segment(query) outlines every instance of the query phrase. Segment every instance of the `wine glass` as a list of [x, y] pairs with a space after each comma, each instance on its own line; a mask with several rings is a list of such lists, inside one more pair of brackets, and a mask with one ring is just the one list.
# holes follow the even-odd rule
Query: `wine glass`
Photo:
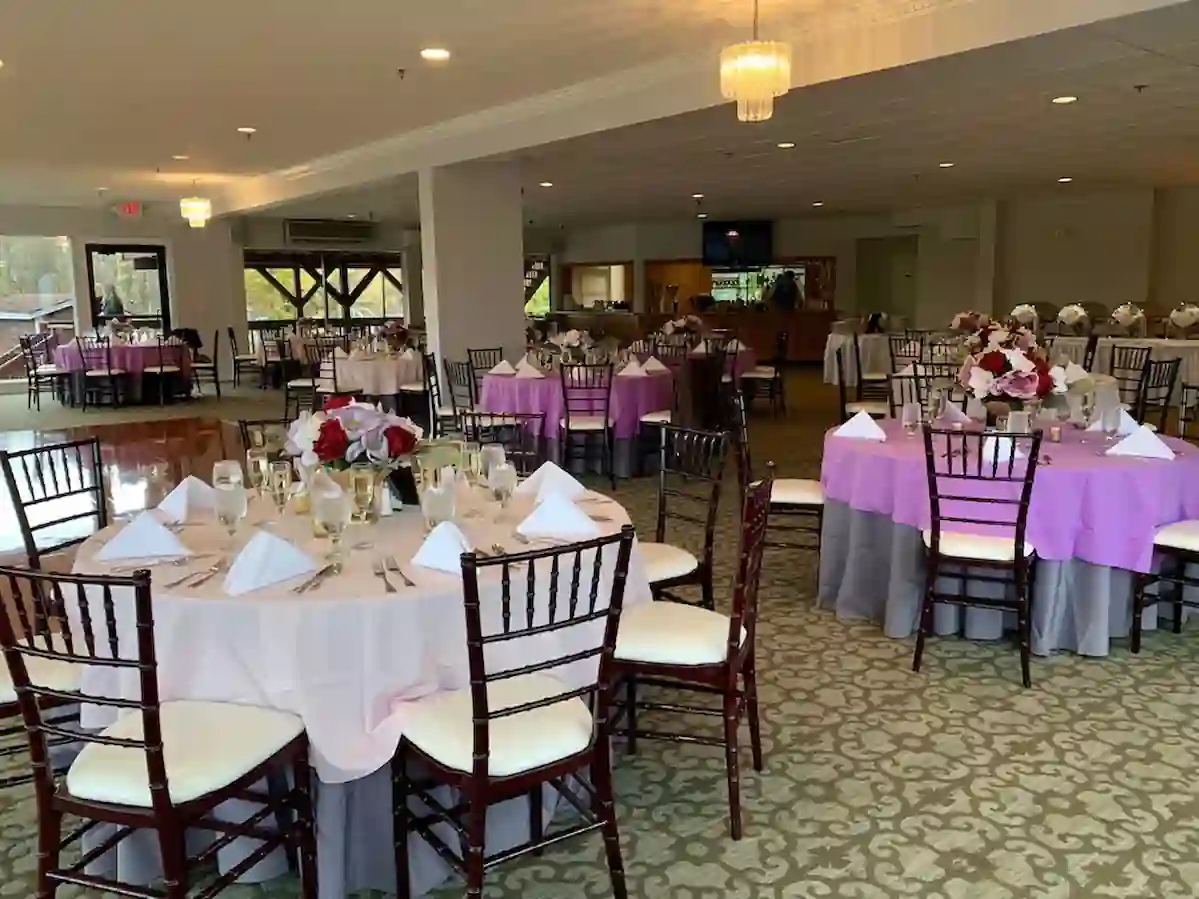
[[420, 503], [425, 525], [426, 531], [430, 531], [442, 522], [453, 520], [456, 510], [456, 492], [453, 480], [447, 479], [442, 483], [435, 485], [432, 478], [427, 481], [420, 497]]
[[360, 523], [370, 523], [375, 502], [376, 480], [374, 468], [369, 463], [357, 462], [351, 465], [350, 474], [350, 483], [354, 506], [353, 520]]
[[480, 458], [482, 477], [489, 483], [490, 475], [493, 469], [498, 465], [505, 463], [506, 459], [506, 454], [503, 444], [491, 443], [482, 447]]
[[1008, 416], [1006, 430], [1010, 433], [1028, 433], [1030, 430], [1030, 413], [1023, 411], [1011, 411]]
[[247, 516], [248, 506], [245, 486], [241, 482], [233, 483], [223, 480], [214, 485], [214, 503], [216, 515], [219, 523], [225, 527], [229, 537], [229, 545], [231, 549], [241, 520]]
[[1122, 408], [1118, 405], [1113, 404], [1103, 409], [1101, 416], [1101, 427], [1105, 436], [1105, 442], [1109, 442], [1116, 438], [1120, 425]]
[[213, 467], [212, 484], [214, 488], [224, 485], [230, 486], [234, 485], [241, 486], [243, 482], [243, 474], [240, 464], [232, 460], [222, 460], [215, 463]]
[[479, 483], [483, 472], [482, 449], [480, 443], [467, 441], [463, 446], [463, 467], [468, 480], [472, 486]]
[[517, 485], [518, 477], [516, 469], [510, 463], [502, 462], [493, 467], [489, 475], [488, 482], [494, 497], [500, 504], [502, 510], [507, 508], [509, 502]]
[[270, 468], [270, 460], [269, 455], [265, 448], [259, 446], [255, 446], [246, 451], [246, 475], [249, 486], [257, 495], [261, 496], [269, 478]]
[[336, 574], [341, 572], [344, 561], [343, 546], [343, 538], [351, 517], [351, 498], [343, 491], [339, 490], [320, 491], [312, 496], [314, 518], [319, 522], [330, 539], [330, 551], [326, 559], [333, 565], [332, 571]]
[[292, 483], [292, 464], [287, 461], [275, 461], [270, 464], [267, 485], [279, 517], [282, 518], [291, 493]]
[[912, 436], [918, 431], [921, 420], [921, 409], [918, 403], [910, 402], [904, 404], [901, 415], [901, 422], [903, 430], [908, 436]]

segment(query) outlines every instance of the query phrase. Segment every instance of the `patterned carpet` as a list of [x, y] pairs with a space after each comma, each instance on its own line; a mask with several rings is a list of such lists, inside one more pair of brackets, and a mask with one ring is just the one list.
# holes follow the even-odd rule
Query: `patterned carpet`
[[[911, 642], [885, 639], [875, 624], [845, 624], [814, 607], [815, 555], [770, 550], [763, 586], [758, 650], [767, 770], [756, 775], [743, 754], [742, 783], [746, 837], [737, 844], [728, 838], [723, 756], [719, 749], [646, 743], [635, 757], [618, 757], [615, 778], [625, 862], [632, 896], [648, 899], [800, 899], [815, 897], [962, 899], [1188, 896], [1199, 894], [1199, 781], [1193, 774], [1199, 751], [1199, 643], [1192, 634], [1153, 633], [1138, 659], [1119, 641], [1108, 659], [1061, 656], [1034, 660], [1034, 688], [1022, 690], [1013, 647], [947, 638], [930, 641], [923, 674], [910, 673]], [[495, 899], [567, 899], [610, 895], [597, 835], [503, 867], [490, 877], [486, 895]], [[776, 460], [782, 475], [816, 475], [823, 429], [831, 422], [828, 394], [808, 375], [791, 384], [792, 413], [783, 424], [759, 415], [752, 424], [756, 461]], [[32, 896], [33, 807], [26, 794], [0, 796], [0, 896]], [[623, 484], [618, 494], [643, 527], [652, 521], [652, 483]], [[731, 503], [721, 519], [719, 583], [727, 584], [736, 542]], [[292, 881], [226, 892], [234, 899], [282, 899], [298, 895]], [[436, 896], [462, 895], [451, 883]]]

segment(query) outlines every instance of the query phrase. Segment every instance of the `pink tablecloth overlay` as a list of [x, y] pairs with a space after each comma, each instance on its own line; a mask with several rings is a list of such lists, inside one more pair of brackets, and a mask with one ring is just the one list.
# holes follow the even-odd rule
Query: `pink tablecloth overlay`
[[[1105, 445], [1102, 435], [1067, 429], [1061, 444], [1043, 441], [1028, 519], [1027, 538], [1042, 558], [1060, 561], [1079, 559], [1093, 564], [1146, 572], [1151, 569], [1153, 536], [1157, 528], [1188, 518], [1199, 518], [1199, 449], [1174, 438], [1164, 438], [1177, 455], [1173, 461], [1101, 455]], [[888, 440], [883, 443], [836, 437], [831, 429], [825, 437], [821, 479], [827, 499], [843, 502], [856, 510], [887, 515], [897, 523], [925, 529], [931, 523], [922, 435], [906, 436], [896, 422], [882, 422]], [[969, 515], [978, 516], [981, 504], [969, 504]]]
[[[519, 379], [511, 375], [485, 375], [479, 406], [479, 411], [495, 413], [545, 413], [543, 436], [557, 439], [559, 421], [564, 415], [564, 402], [561, 378], [548, 373], [544, 379]], [[673, 408], [673, 376], [668, 372], [638, 377], [614, 377], [610, 409], [616, 439], [631, 439], [638, 434], [640, 416]]]
[[[130, 373], [139, 374], [147, 367], [160, 365], [157, 344], [112, 344], [110, 356], [112, 367]], [[83, 360], [78, 348], [73, 342], [55, 348], [55, 363], [60, 370], [79, 371], [84, 368]], [[163, 347], [163, 358], [165, 364], [179, 366], [186, 374], [190, 369], [190, 356], [183, 347]], [[97, 358], [101, 357], [101, 351], [96, 350]]]

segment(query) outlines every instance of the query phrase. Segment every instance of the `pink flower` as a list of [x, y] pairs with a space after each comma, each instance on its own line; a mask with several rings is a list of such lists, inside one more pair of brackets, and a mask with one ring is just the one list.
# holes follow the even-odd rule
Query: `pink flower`
[[1022, 400], [1034, 400], [1038, 395], [1039, 376], [1035, 370], [1030, 372], [1023, 372], [1011, 371], [998, 378], [992, 388], [992, 394]]
[[1017, 348], [1027, 351], [1033, 349], [1036, 345], [1036, 334], [1026, 329], [1021, 329], [1017, 336], [1016, 343]]
[[964, 388], [970, 385], [971, 372], [976, 364], [975, 360], [973, 356], [967, 356], [961, 367], [958, 376], [958, 381]]

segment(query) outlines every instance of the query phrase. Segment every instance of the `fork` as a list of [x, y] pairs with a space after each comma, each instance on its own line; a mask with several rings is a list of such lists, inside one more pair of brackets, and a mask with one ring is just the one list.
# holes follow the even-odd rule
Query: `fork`
[[417, 585], [407, 575], [399, 565], [394, 555], [389, 555], [386, 559], [387, 568], [395, 573], [399, 574], [407, 587], [414, 587]]
[[182, 567], [201, 559], [211, 557], [211, 552], [187, 556], [181, 556], [176, 558], [160, 559], [156, 561], [150, 560], [140, 563], [128, 563], [115, 566], [111, 569], [111, 573], [117, 574], [134, 571], [143, 568], [151, 568], [165, 566]]
[[393, 593], [397, 592], [396, 588], [391, 584], [387, 577], [385, 566], [381, 559], [377, 559], [372, 563], [374, 574], [382, 580], [386, 589], [386, 593]]
[[[170, 588], [182, 585], [186, 582], [191, 581], [195, 578], [202, 577], [206, 580], [219, 572], [225, 563], [225, 559], [221, 559], [208, 569], [197, 571], [192, 571], [182, 577], [167, 583], [163, 587]], [[194, 586], [197, 584], [193, 583], [188, 586]]]

